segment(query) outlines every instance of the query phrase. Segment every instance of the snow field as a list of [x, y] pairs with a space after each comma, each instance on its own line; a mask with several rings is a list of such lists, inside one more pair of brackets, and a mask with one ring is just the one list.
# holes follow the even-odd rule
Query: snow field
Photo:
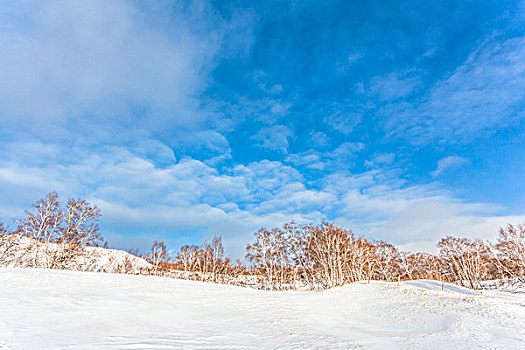
[[296, 291], [276, 292], [159, 277], [34, 269], [0, 268], [0, 349], [322, 349], [514, 349], [525, 348], [525, 296], [491, 291], [482, 293], [447, 284], [446, 290], [441, 292], [441, 283], [433, 281], [413, 281], [400, 284], [381, 282], [359, 283], [321, 292]]

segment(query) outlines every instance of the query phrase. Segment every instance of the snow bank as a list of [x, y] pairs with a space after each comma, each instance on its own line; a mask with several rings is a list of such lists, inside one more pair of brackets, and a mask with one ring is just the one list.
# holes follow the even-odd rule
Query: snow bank
[[525, 296], [493, 293], [488, 295], [470, 294], [460, 287], [454, 290], [450, 284], [443, 293], [433, 281], [415, 281], [403, 283], [399, 287], [394, 283], [359, 283], [321, 292], [270, 292], [230, 286], [149, 276], [87, 273], [37, 269], [22, 269], [0, 268], [0, 349], [73, 349], [196, 349], [454, 349], [512, 349], [525, 348]]
[[[128, 273], [135, 274], [144, 273], [153, 268], [152, 265], [145, 260], [128, 253], [124, 251], [112, 249], [106, 249], [98, 247], [83, 247], [83, 253], [67, 264], [66, 268], [71, 270], [116, 273]], [[46, 258], [58, 249], [58, 245], [54, 243], [40, 243], [40, 248], [36, 250], [35, 240], [18, 234], [8, 234], [4, 235], [0, 235], [0, 267], [46, 267]]]
[[454, 284], [448, 283], [443, 283], [439, 281], [431, 280], [413, 280], [409, 281], [400, 282], [405, 286], [415, 286], [423, 289], [435, 291], [440, 291], [457, 293], [467, 295], [478, 295], [482, 294], [479, 290], [475, 290]]

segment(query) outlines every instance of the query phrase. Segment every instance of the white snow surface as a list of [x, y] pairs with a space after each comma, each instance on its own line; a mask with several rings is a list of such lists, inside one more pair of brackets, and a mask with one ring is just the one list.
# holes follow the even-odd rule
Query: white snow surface
[[446, 283], [444, 292], [439, 282], [422, 280], [398, 284], [385, 282], [359, 283], [321, 292], [303, 291], [274, 292], [200, 282], [158, 277], [37, 269], [0, 268], [0, 349], [296, 349], [525, 349], [525, 296], [494, 291], [477, 292]]
[[[133, 274], [145, 273], [154, 267], [144, 259], [140, 258], [121, 250], [87, 246], [83, 248], [83, 252], [74, 259], [68, 262], [67, 269], [70, 270], [100, 272], [117, 273], [127, 272]], [[46, 255], [44, 251], [51, 254], [59, 249], [57, 243], [41, 243], [41, 250], [36, 250], [35, 240], [18, 234], [6, 234], [0, 236], [0, 267], [41, 267], [46, 266]]]

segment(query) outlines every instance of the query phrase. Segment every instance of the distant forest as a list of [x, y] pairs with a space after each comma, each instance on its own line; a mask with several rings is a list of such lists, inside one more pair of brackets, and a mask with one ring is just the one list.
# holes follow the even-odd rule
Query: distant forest
[[[430, 279], [445, 282], [454, 282], [473, 289], [481, 289], [483, 281], [510, 279], [525, 283], [525, 226], [508, 224], [505, 228], [500, 228], [498, 239], [494, 242], [448, 236], [438, 241], [439, 255], [401, 251], [392, 244], [382, 241], [370, 241], [332, 223], [302, 224], [291, 222], [272, 229], [262, 228], [254, 233], [254, 241], [246, 246], [246, 264], [238, 260], [234, 262], [225, 256], [221, 237], [217, 236], [199, 245], [184, 245], [174, 257], [169, 256], [166, 244], [161, 241], [155, 241], [149, 253], [141, 254], [137, 249], [127, 252], [150, 262], [151, 266], [140, 273], [220, 283], [243, 285], [252, 284], [261, 289], [274, 290], [301, 289], [325, 289], [360, 281], [379, 280], [393, 282], [418, 279]], [[68, 262], [91, 252], [87, 247], [109, 247], [102, 237], [97, 223], [101, 216], [100, 209], [83, 199], [70, 199], [62, 206], [55, 191], [44, 198], [34, 203], [23, 219], [16, 220], [16, 228], [9, 230], [0, 221], [0, 266], [5, 265], [8, 257], [16, 250], [14, 237], [26, 237], [31, 240], [31, 253], [25, 257], [28, 266], [61, 269], [68, 269]], [[137, 273], [124, 264], [118, 271], [124, 273]]]

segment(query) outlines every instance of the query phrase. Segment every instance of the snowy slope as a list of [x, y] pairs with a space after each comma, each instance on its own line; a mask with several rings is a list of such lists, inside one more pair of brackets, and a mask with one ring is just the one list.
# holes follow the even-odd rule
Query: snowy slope
[[400, 285], [387, 283], [355, 284], [322, 292], [270, 292], [230, 286], [156, 277], [33, 269], [0, 268], [0, 349], [31, 349], [306, 349], [514, 349], [525, 348], [525, 298], [521, 295], [510, 295], [493, 292], [478, 293], [449, 284], [443, 293], [439, 284], [432, 281], [413, 281]]
[[[140, 258], [121, 250], [111, 249], [106, 249], [99, 247], [84, 247], [84, 252], [74, 260], [69, 262], [67, 268], [71, 270], [116, 273], [129, 273], [134, 274], [145, 273], [154, 267], [144, 259]], [[58, 249], [58, 245], [54, 243], [41, 243], [40, 250], [35, 250], [35, 240], [18, 234], [8, 234], [4, 235], [0, 235], [0, 267], [45, 267], [46, 257], [50, 255]]]

